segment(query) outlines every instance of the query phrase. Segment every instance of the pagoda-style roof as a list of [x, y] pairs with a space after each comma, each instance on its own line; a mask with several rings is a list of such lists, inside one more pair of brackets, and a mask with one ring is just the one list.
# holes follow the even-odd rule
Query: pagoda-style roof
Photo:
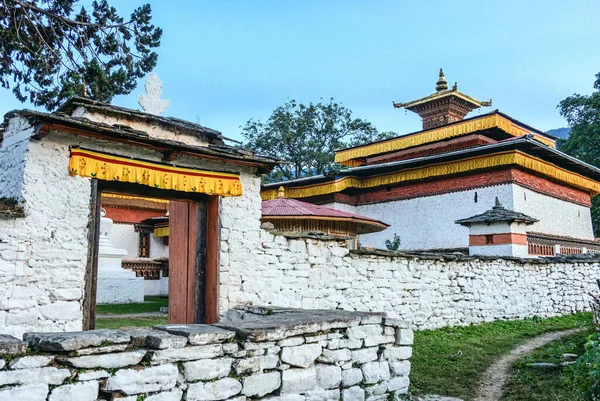
[[449, 140], [471, 134], [481, 133], [496, 140], [501, 140], [528, 135], [532, 135], [534, 139], [550, 147], [555, 147], [555, 137], [528, 125], [497, 110], [485, 114], [451, 123], [444, 126], [420, 131], [376, 142], [344, 149], [337, 150], [335, 156], [335, 162], [352, 167], [363, 165], [366, 158], [382, 155], [397, 151]]
[[444, 75], [443, 69], [440, 69], [438, 81], [436, 85], [436, 92], [420, 99], [402, 103], [393, 102], [394, 108], [404, 108], [418, 114], [423, 119], [423, 129], [429, 129], [445, 125], [449, 123], [461, 120], [470, 112], [478, 108], [485, 106], [491, 106], [492, 101], [480, 101], [459, 91], [457, 82], [450, 90]]
[[533, 172], [541, 176], [585, 191], [593, 195], [600, 194], [600, 169], [577, 159], [540, 142], [531, 135], [525, 135], [486, 145], [452, 151], [424, 157], [344, 169], [333, 175], [320, 175], [264, 185], [261, 194], [263, 201], [277, 197], [277, 187], [285, 186], [287, 196], [291, 198], [302, 198], [337, 193], [350, 193], [351, 191], [412, 182], [418, 180], [429, 179], [460, 174], [465, 174], [484, 169], [513, 166]]
[[495, 206], [491, 209], [481, 214], [475, 215], [468, 218], [456, 220], [454, 223], [469, 227], [473, 225], [500, 223], [504, 222], [507, 223], [511, 223], [515, 222], [530, 225], [538, 221], [539, 220], [522, 213], [507, 209], [503, 206], [496, 196]]
[[338, 210], [293, 199], [279, 197], [275, 199], [262, 201], [262, 218], [269, 220], [280, 219], [336, 221], [355, 223], [357, 230], [357, 234], [361, 234], [377, 232], [386, 229], [389, 225], [378, 220], [367, 217]]

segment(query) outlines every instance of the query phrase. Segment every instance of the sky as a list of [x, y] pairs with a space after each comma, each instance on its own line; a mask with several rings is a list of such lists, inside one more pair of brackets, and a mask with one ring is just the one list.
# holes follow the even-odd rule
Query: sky
[[[600, 72], [600, 0], [588, 0], [416, 1], [356, 0], [269, 0], [176, 1], [152, 0], [153, 22], [164, 30], [156, 72], [163, 82], [163, 98], [172, 101], [164, 115], [186, 119], [218, 130], [228, 137], [241, 140], [241, 127], [250, 119], [267, 119], [275, 107], [291, 99], [307, 103], [332, 97], [354, 112], [352, 116], [370, 121], [379, 130], [403, 134], [419, 130], [422, 123], [416, 114], [392, 108], [392, 101], [409, 101], [434, 93], [439, 68], [443, 66], [449, 85], [458, 82], [459, 90], [480, 100], [493, 100], [493, 106], [474, 111], [469, 116], [497, 109], [542, 131], [567, 126], [556, 107], [561, 100], [574, 93], [591, 94], [595, 74]], [[31, 105], [19, 103], [8, 90], [0, 89], [0, 114], [18, 108], [36, 108]], [[141, 79], [138, 88], [128, 95], [115, 97], [112, 104], [138, 109], [137, 98], [144, 91]], [[109, 0], [121, 15], [128, 15], [143, 1]]]

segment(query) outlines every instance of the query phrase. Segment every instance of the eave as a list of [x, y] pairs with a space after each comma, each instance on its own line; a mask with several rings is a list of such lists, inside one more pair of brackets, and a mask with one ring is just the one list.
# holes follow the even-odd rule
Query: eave
[[362, 164], [361, 160], [365, 158], [420, 146], [425, 144], [438, 142], [491, 129], [501, 130], [508, 137], [517, 137], [525, 135], [533, 135], [535, 139], [544, 144], [553, 147], [555, 146], [555, 138], [518, 121], [505, 114], [495, 110], [493, 112], [448, 124], [444, 126], [405, 135], [356, 147], [348, 148], [336, 151], [335, 161], [348, 166], [355, 167]]
[[474, 109], [485, 106], [491, 106], [492, 101], [480, 101], [455, 89], [450, 89], [445, 91], [437, 92], [423, 98], [408, 102], [400, 103], [393, 102], [394, 108], [402, 108], [411, 109], [424, 104], [434, 102], [434, 101], [450, 97], [455, 97], [460, 99], [466, 102], [471, 105]]
[[283, 163], [283, 161], [255, 155], [252, 151], [221, 145], [194, 146], [173, 140], [154, 138], [145, 132], [121, 126], [114, 126], [107, 124], [95, 122], [85, 119], [78, 119], [62, 114], [41, 112], [29, 110], [16, 110], [5, 114], [5, 120], [17, 115], [30, 121], [38, 129], [34, 139], [41, 139], [53, 131], [65, 132], [75, 135], [121, 143], [151, 149], [162, 154], [162, 160], [171, 161], [180, 156], [186, 156], [216, 161], [225, 161], [232, 164], [256, 167], [259, 174], [268, 174], [277, 165]]
[[514, 165], [534, 172], [547, 178], [588, 192], [592, 195], [600, 193], [600, 169], [590, 165], [543, 144], [530, 137], [524, 137], [488, 145], [430, 156], [374, 165], [351, 168], [341, 171], [335, 176], [318, 176], [265, 185], [261, 195], [263, 200], [272, 199], [277, 196], [277, 188], [284, 185], [288, 198], [301, 198], [342, 192], [353, 188], [362, 189], [432, 178], [466, 173], [473, 171]]

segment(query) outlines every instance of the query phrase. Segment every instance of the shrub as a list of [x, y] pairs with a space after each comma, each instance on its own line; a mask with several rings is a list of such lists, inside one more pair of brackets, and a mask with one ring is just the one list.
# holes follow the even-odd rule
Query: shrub
[[572, 367], [572, 375], [570, 375], [573, 387], [582, 395], [582, 399], [588, 401], [600, 401], [600, 333], [596, 333], [588, 336], [588, 341], [585, 345], [585, 353], [577, 359], [576, 363]]
[[393, 251], [398, 251], [398, 250], [400, 247], [401, 242], [400, 237], [396, 234], [394, 234], [394, 236], [392, 240], [386, 240], [385, 243], [387, 249]]

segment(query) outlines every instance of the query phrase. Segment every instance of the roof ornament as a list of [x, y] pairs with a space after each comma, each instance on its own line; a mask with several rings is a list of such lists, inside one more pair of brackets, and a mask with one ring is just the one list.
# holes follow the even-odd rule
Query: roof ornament
[[458, 86], [457, 82], [455, 82], [452, 88], [453, 91], [458, 91]]
[[493, 208], [494, 209], [504, 209], [504, 207], [499, 199], [499, 197], [496, 197], [495, 200], [495, 204]]
[[283, 198], [287, 197], [285, 195], [285, 188], [282, 186], [281, 185], [278, 189], [278, 198]]
[[443, 91], [448, 89], [448, 85], [444, 75], [443, 69], [441, 68], [440, 67], [439, 78], [439, 79], [436, 84], [436, 91], [438, 92]]
[[149, 74], [145, 82], [145, 86], [146, 94], [139, 94], [138, 101], [144, 112], [151, 114], [158, 115], [162, 114], [170, 105], [170, 100], [166, 100], [160, 99], [163, 87], [162, 82], [157, 74]]

